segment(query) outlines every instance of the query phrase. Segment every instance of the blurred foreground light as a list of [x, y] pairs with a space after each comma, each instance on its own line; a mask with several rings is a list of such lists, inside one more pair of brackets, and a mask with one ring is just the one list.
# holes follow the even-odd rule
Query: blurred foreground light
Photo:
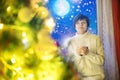
[[29, 74], [31, 75], [27, 76], [27, 79], [32, 80], [34, 76], [33, 74]]
[[17, 62], [16, 61], [15, 58], [12, 58], [11, 61], [13, 64]]
[[50, 60], [54, 58], [54, 55], [44, 55], [40, 58], [45, 61], [46, 61]]
[[17, 72], [18, 72], [23, 68], [19, 67], [15, 69]]
[[1, 22], [0, 24], [0, 29], [3, 29], [3, 25], [4, 26]]
[[16, 79], [19, 80], [23, 80], [20, 78]]
[[7, 12], [10, 12], [11, 11], [11, 7], [9, 5], [7, 8]]
[[28, 39], [26, 38], [25, 38], [22, 40], [23, 44], [27, 44], [28, 43]]
[[50, 19], [46, 19], [45, 22], [45, 26], [49, 28], [50, 31], [53, 30], [54, 26], [55, 28], [55, 23], [53, 19], [54, 18], [48, 18]]
[[22, 35], [24, 37], [26, 37], [26, 32], [23, 32]]
[[46, 18], [49, 14], [48, 9], [47, 8], [42, 6], [43, 7], [40, 7], [37, 9], [39, 17], [42, 19]]

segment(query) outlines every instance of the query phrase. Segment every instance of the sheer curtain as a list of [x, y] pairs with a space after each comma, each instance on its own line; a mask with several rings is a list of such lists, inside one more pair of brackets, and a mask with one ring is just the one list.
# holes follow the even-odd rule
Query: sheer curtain
[[114, 33], [113, 20], [112, 16], [113, 18], [112, 13], [112, 0], [97, 0], [97, 13], [98, 29], [98, 33], [102, 39], [104, 45], [105, 55], [105, 63], [104, 67], [106, 76], [106, 80], [119, 80], [118, 77], [119, 76], [118, 73], [118, 67], [115, 48]]

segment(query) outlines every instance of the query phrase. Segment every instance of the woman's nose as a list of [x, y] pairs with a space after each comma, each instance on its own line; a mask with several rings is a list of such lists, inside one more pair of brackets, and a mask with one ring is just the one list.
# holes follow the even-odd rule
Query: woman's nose
[[81, 28], [83, 25], [82, 23], [79, 24]]

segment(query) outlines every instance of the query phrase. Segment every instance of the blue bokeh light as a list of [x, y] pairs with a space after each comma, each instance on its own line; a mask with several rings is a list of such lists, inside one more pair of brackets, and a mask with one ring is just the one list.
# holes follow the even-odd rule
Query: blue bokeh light
[[58, 16], [62, 16], [61, 17], [66, 15], [69, 11], [70, 10], [70, 6], [69, 3], [65, 0], [56, 0], [54, 4], [53, 3], [53, 8], [54, 14], [55, 12]]

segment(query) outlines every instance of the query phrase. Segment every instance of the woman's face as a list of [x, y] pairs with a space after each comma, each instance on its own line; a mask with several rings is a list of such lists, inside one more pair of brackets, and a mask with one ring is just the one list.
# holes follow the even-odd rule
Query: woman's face
[[87, 27], [88, 29], [86, 20], [78, 20], [75, 25], [76, 30], [78, 34], [85, 34], [83, 33], [87, 32]]

